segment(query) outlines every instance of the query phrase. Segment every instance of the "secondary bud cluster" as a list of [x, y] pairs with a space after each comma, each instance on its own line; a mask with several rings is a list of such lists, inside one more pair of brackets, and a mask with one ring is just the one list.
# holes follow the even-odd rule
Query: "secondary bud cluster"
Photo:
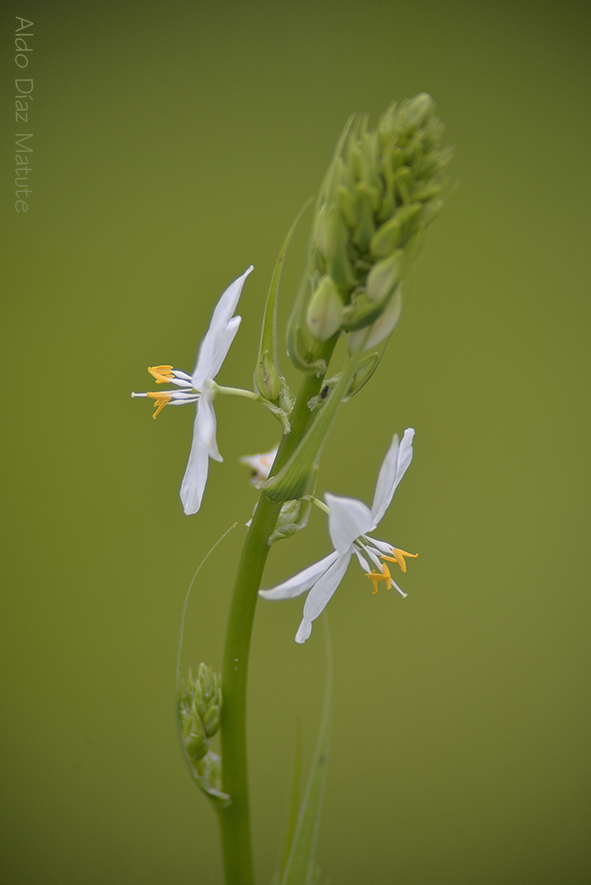
[[441, 211], [442, 175], [451, 157], [451, 149], [442, 147], [443, 125], [435, 114], [435, 106], [431, 96], [422, 93], [399, 104], [393, 103], [380, 118], [375, 130], [369, 130], [367, 115], [352, 117], [342, 134], [318, 199], [308, 255], [308, 264], [290, 323], [289, 344], [293, 362], [301, 368], [312, 367], [311, 358], [316, 342], [327, 340], [340, 330], [353, 332], [374, 324], [391, 305], [388, 320], [370, 334], [373, 347], [393, 330], [400, 314], [400, 284], [420, 246], [426, 229]]
[[204, 758], [208, 752], [211, 738], [219, 731], [222, 702], [221, 677], [205, 664], [201, 662], [196, 679], [189, 670], [187, 685], [182, 680], [179, 695], [179, 711], [183, 741], [190, 760], [195, 763]]

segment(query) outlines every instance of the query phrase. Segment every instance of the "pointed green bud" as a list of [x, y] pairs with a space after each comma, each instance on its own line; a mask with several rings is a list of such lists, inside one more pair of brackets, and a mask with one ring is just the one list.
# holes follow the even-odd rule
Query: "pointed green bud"
[[207, 738], [204, 727], [196, 711], [193, 710], [194, 715], [190, 719], [186, 718], [183, 723], [182, 728], [183, 740], [187, 754], [190, 760], [194, 763], [204, 757], [208, 751], [210, 742]]
[[221, 681], [221, 676], [213, 672], [211, 667], [201, 663], [199, 669], [195, 691], [195, 700], [197, 711], [203, 723], [207, 736], [211, 737], [218, 731], [222, 704]]
[[391, 254], [399, 244], [402, 237], [402, 222], [398, 217], [394, 217], [383, 225], [375, 232], [370, 241], [370, 250], [373, 256], [377, 259], [384, 258]]
[[436, 199], [424, 206], [420, 214], [420, 220], [424, 225], [426, 227], [434, 221], [441, 213], [443, 206], [443, 201], [439, 199]]
[[418, 202], [414, 203], [410, 203], [398, 209], [395, 216], [399, 221], [406, 231], [411, 231], [413, 223], [423, 208], [421, 203]]
[[368, 276], [367, 285], [367, 297], [373, 302], [381, 302], [388, 298], [398, 284], [406, 268], [406, 257], [403, 249], [397, 249], [391, 257], [383, 260], [374, 265]]
[[411, 134], [421, 127], [434, 115], [435, 109], [435, 105], [431, 96], [427, 93], [420, 93], [413, 97], [403, 102], [398, 113], [397, 123], [397, 127], [406, 134]]
[[375, 205], [377, 201], [377, 191], [362, 182], [357, 185], [356, 190], [356, 200], [359, 220], [353, 234], [353, 242], [362, 252], [366, 252], [376, 227], [374, 219]]
[[263, 350], [260, 355], [256, 370], [256, 386], [260, 394], [270, 401], [274, 402], [278, 400], [281, 392], [281, 379], [273, 358], [268, 350]]
[[332, 337], [339, 329], [343, 320], [343, 303], [331, 276], [325, 275], [321, 280], [308, 305], [306, 313], [306, 319], [308, 330], [318, 341], [325, 341]]
[[347, 245], [349, 233], [337, 205], [332, 205], [328, 211], [326, 237], [326, 250], [325, 255], [327, 272], [331, 275], [336, 286], [345, 290], [353, 285], [355, 279], [347, 251]]
[[[373, 349], [388, 337], [396, 327], [400, 319], [402, 311], [402, 284], [399, 284], [396, 290], [390, 299], [385, 309], [373, 324], [365, 345], [365, 351]], [[354, 353], [361, 343], [364, 333], [362, 329], [351, 333], [348, 340], [348, 349], [350, 353]]]

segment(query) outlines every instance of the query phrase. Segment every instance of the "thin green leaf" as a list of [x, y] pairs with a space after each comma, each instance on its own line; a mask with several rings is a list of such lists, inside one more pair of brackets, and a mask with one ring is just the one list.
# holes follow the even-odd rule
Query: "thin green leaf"
[[327, 674], [325, 695], [321, 725], [317, 746], [307, 787], [299, 817], [293, 842], [281, 881], [281, 885], [311, 885], [315, 874], [314, 855], [319, 824], [326, 772], [326, 767], [329, 744], [332, 671], [332, 656], [327, 617], [323, 615], [323, 624], [325, 633], [327, 664]]
[[284, 876], [295, 835], [298, 821], [300, 797], [301, 766], [302, 760], [302, 735], [301, 720], [298, 715], [297, 721], [296, 746], [288, 820], [285, 837], [280, 870], [280, 876]]
[[279, 253], [271, 281], [266, 303], [261, 333], [258, 364], [261, 360], [265, 351], [269, 353], [274, 363], [278, 368], [277, 359], [277, 299], [284, 261], [291, 239], [304, 212], [312, 201], [311, 197], [300, 210], [289, 231]]

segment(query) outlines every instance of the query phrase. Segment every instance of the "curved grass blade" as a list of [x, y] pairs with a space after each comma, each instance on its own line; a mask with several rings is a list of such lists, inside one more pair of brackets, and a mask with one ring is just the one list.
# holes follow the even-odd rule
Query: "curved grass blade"
[[280, 881], [280, 885], [311, 885], [314, 881], [315, 876], [314, 855], [320, 818], [322, 800], [324, 790], [329, 742], [331, 707], [332, 663], [332, 654], [327, 617], [323, 615], [323, 625], [325, 634], [327, 665], [327, 677], [320, 732], [311, 771], [287, 862]]

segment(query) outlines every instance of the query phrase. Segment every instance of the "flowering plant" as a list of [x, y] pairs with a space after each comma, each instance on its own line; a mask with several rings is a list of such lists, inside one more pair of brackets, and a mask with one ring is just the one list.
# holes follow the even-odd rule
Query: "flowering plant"
[[[316, 202], [304, 269], [287, 328], [288, 354], [303, 378], [296, 396], [280, 370], [277, 354], [277, 302], [282, 266], [293, 228], [282, 247], [269, 287], [252, 390], [219, 386], [215, 380], [241, 323], [234, 314], [252, 266], [228, 286], [217, 303], [191, 375], [166, 364], [148, 369], [158, 384], [170, 384], [173, 388], [131, 395], [154, 399], [155, 418], [166, 405], [196, 404], [192, 446], [180, 493], [185, 514], [194, 515], [202, 506], [210, 459], [221, 461], [216, 439], [215, 398], [220, 395], [244, 396], [268, 409], [281, 422], [281, 439], [273, 451], [243, 458], [261, 494], [249, 527], [238, 567], [229, 615], [221, 676], [202, 663], [196, 675], [179, 681], [178, 717], [183, 746], [193, 777], [218, 811], [227, 885], [254, 885], [251, 845], [246, 754], [246, 696], [249, 650], [257, 599], [281, 600], [308, 593], [296, 641], [303, 644], [311, 635], [313, 621], [324, 611], [354, 555], [376, 592], [381, 583], [407, 596], [392, 578], [388, 562], [406, 571], [406, 558], [416, 556], [373, 536], [411, 462], [414, 429], [406, 429], [401, 441], [394, 435], [380, 469], [371, 508], [359, 500], [326, 492], [322, 501], [314, 495], [322, 453], [341, 406], [365, 387], [377, 370], [384, 348], [402, 316], [404, 278], [422, 246], [426, 230], [441, 211], [442, 178], [452, 152], [442, 146], [443, 129], [430, 96], [423, 93], [387, 109], [372, 130], [365, 115], [352, 117], [344, 128]], [[328, 746], [330, 678], [318, 745], [304, 801], [294, 817], [298, 824], [288, 832], [287, 847], [276, 881], [279, 885], [308, 885], [318, 881], [314, 851]], [[272, 544], [305, 528], [312, 505], [326, 512], [333, 552], [273, 588], [261, 590], [263, 571]], [[333, 376], [327, 377], [338, 340], [346, 338], [346, 357]], [[221, 754], [214, 753], [209, 746], [220, 730]]]

